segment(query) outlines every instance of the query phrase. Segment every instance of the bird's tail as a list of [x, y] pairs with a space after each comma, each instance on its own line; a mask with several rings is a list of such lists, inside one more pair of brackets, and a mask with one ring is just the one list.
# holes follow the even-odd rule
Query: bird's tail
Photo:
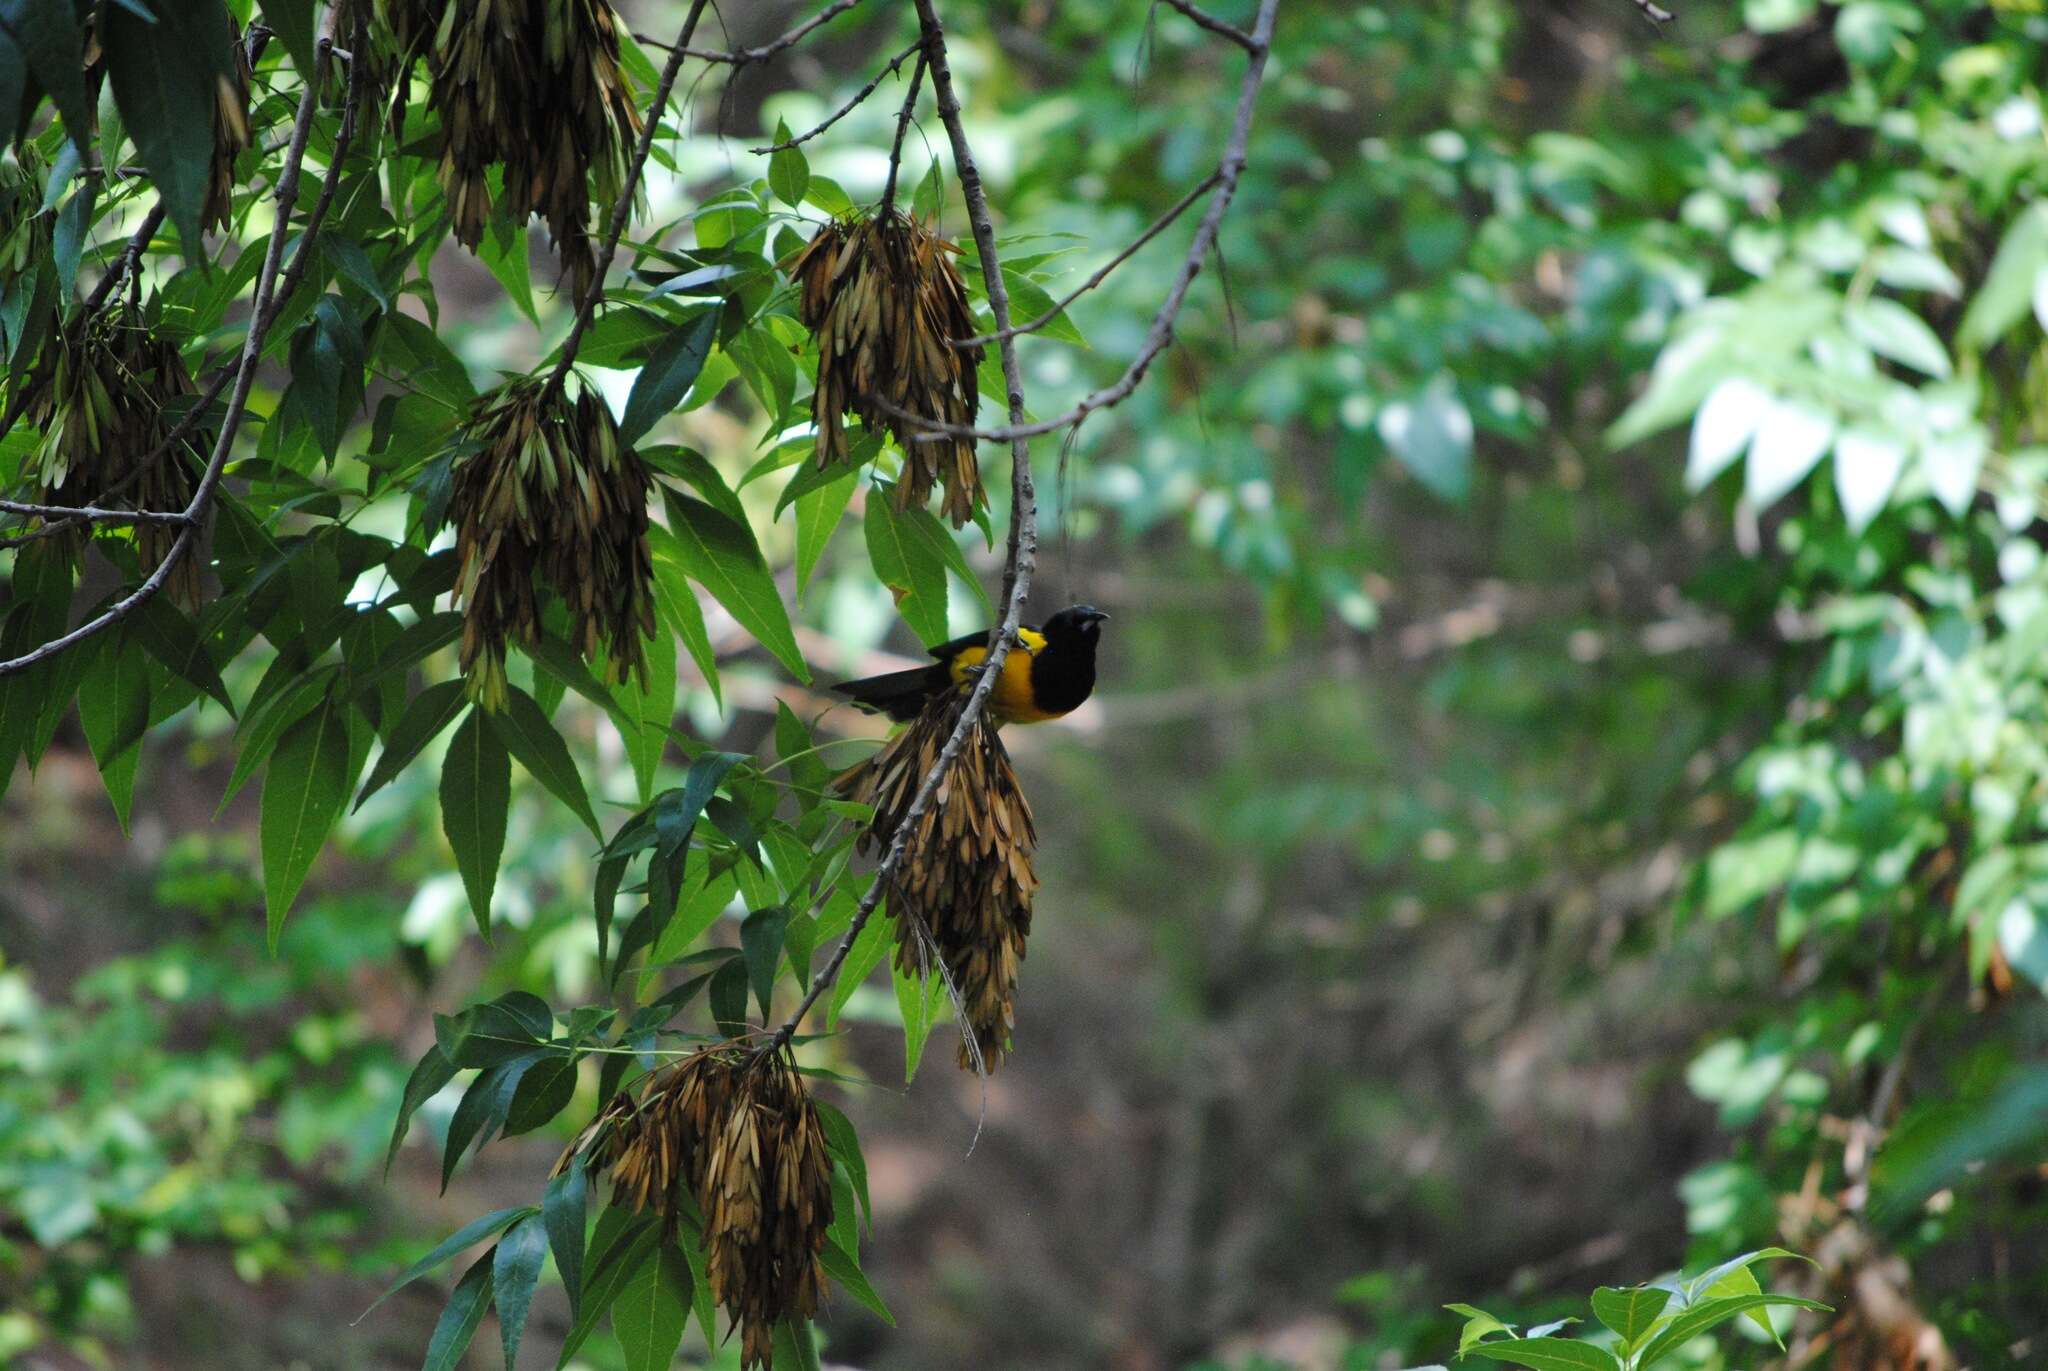
[[848, 698], [859, 707], [884, 714], [898, 722], [909, 721], [918, 715], [930, 694], [933, 686], [931, 668], [925, 667], [864, 678], [834, 685], [832, 691]]

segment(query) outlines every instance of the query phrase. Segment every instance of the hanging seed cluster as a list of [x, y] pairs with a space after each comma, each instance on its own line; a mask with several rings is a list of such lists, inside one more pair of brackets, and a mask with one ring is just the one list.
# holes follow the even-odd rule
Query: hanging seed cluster
[[831, 1163], [822, 1123], [792, 1062], [782, 1053], [760, 1056], [730, 1047], [708, 1048], [646, 1078], [637, 1098], [621, 1094], [569, 1150], [585, 1152], [591, 1173], [611, 1170], [615, 1201], [674, 1220], [680, 1194], [691, 1194], [703, 1216], [708, 1287], [742, 1333], [742, 1367], [772, 1367], [772, 1331], [781, 1319], [813, 1316], [826, 1287], [821, 1255], [832, 1218]]
[[[195, 445], [205, 440], [196, 430], [168, 451], [163, 449], [195, 388], [178, 349], [149, 330], [131, 306], [118, 303], [85, 321], [80, 330], [54, 340], [47, 355], [51, 378], [25, 412], [31, 425], [42, 432], [30, 464], [39, 484], [38, 503], [173, 512], [187, 508], [196, 490], [195, 469], [202, 459]], [[162, 565], [180, 529], [166, 523], [139, 523], [131, 526], [141, 570], [146, 576]], [[197, 557], [183, 556], [166, 580], [164, 591], [190, 610], [200, 602], [200, 569]], [[57, 536], [75, 552], [83, 548], [87, 530], [82, 527]]]
[[[1036, 840], [1034, 819], [997, 728], [982, 714], [925, 812], [917, 819], [889, 892], [898, 919], [896, 963], [906, 973], [924, 966], [920, 922], [929, 935], [959, 995], [974, 1044], [961, 1044], [961, 1067], [996, 1070], [1010, 1047], [1017, 986], [1030, 928], [1032, 899], [1038, 885], [1032, 861]], [[860, 849], [870, 853], [884, 852], [907, 821], [913, 798], [956, 727], [969, 692], [965, 687], [937, 698], [874, 757], [843, 774], [836, 783], [842, 793], [875, 809]]]
[[252, 71], [246, 46], [238, 29], [233, 44], [233, 76], [218, 77], [213, 125], [214, 144], [201, 216], [201, 227], [224, 232], [230, 228], [233, 212], [233, 193], [237, 183], [235, 168], [236, 158], [249, 144], [249, 108]]
[[53, 215], [42, 211], [43, 182], [48, 170], [33, 144], [25, 141], [16, 150], [16, 158], [0, 163], [0, 279], [11, 291], [16, 280], [31, 274], [51, 256]]
[[595, 393], [584, 388], [574, 400], [539, 378], [522, 378], [480, 398], [458, 444], [465, 452], [453, 469], [450, 509], [457, 526], [458, 594], [466, 606], [460, 660], [473, 697], [487, 709], [502, 708], [506, 698], [505, 655], [508, 643], [535, 644], [542, 632], [536, 577], [554, 589], [570, 611], [572, 644], [593, 666], [604, 659], [612, 682], [646, 674], [643, 640], [655, 631], [651, 559], [647, 540], [650, 473], [635, 451], [622, 445], [609, 410]]
[[[580, 297], [588, 291], [596, 260], [589, 230], [592, 196], [607, 206], [618, 198], [641, 123], [621, 67], [618, 22], [607, 0], [368, 0], [387, 82], [408, 70], [415, 56], [425, 56], [430, 80], [429, 104], [440, 116], [443, 140], [440, 178], [458, 242], [476, 250], [495, 212], [520, 225], [533, 213], [542, 216]], [[494, 168], [501, 173], [501, 200], [494, 203], [489, 178]]]
[[799, 316], [816, 337], [819, 356], [813, 405], [821, 467], [845, 459], [850, 451], [842, 417], [855, 414], [870, 432], [893, 432], [905, 456], [904, 478], [896, 484], [899, 507], [922, 506], [935, 486], [944, 487], [943, 512], [957, 528], [986, 502], [972, 439], [947, 437], [918, 441], [930, 431], [883, 408], [876, 397], [909, 414], [953, 425], [972, 425], [979, 405], [977, 367], [984, 354], [983, 347], [955, 348], [949, 340], [976, 333], [963, 282], [950, 257], [960, 250], [898, 210], [885, 215], [838, 219], [824, 226], [792, 260], [790, 272], [800, 285]]

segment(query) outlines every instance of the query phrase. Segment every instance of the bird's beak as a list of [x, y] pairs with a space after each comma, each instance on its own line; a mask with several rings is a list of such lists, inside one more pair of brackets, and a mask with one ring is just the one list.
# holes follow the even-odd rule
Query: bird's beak
[[1091, 610], [1087, 617], [1090, 622], [1100, 622], [1109, 620], [1112, 617], [1107, 613], [1097, 610]]

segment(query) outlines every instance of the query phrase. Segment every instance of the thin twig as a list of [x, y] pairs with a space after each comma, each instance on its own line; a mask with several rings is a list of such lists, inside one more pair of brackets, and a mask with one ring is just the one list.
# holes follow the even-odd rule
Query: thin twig
[[1079, 296], [1098, 286], [1115, 270], [1171, 224], [1216, 183], [1221, 172], [1212, 172], [1137, 238], [1091, 276], [1079, 287], [1057, 302], [1047, 312], [1030, 322], [1013, 326], [1007, 332], [982, 334], [970, 338], [950, 341], [957, 349], [985, 345], [1002, 338], [1035, 332], [1062, 315]]
[[1188, 0], [1163, 0], [1172, 8], [1178, 11], [1202, 28], [1225, 38], [1252, 53], [1259, 52], [1258, 40], [1251, 34], [1202, 10]]
[[758, 47], [725, 51], [693, 50], [686, 46], [689, 40], [687, 33], [677, 44], [664, 43], [637, 32], [633, 36], [641, 43], [678, 54], [712, 63], [741, 67], [768, 59], [793, 46], [814, 30], [838, 15], [858, 5], [862, 0], [838, 0], [816, 16], [769, 43]]
[[[911, 836], [981, 716], [1014, 641], [1035, 572], [1037, 552], [1036, 501], [1027, 440], [1012, 439], [1012, 501], [1005, 575], [1005, 611], [991, 635], [986, 659], [954, 729], [921, 784], [876, 869], [873, 883], [863, 896], [840, 943], [813, 980], [805, 996], [771, 1041], [775, 1050], [787, 1044], [818, 999], [834, 984], [855, 942], [882, 899], [904, 857]], [[999, 332], [1010, 327], [1010, 301], [1002, 275], [991, 212], [965, 130], [946, 54], [943, 29], [932, 0], [915, 0], [938, 113], [948, 133], [988, 291], [990, 307]], [[1025, 413], [1022, 377], [1013, 337], [1004, 336], [999, 345], [1010, 417], [1015, 425]]]
[[583, 336], [594, 316], [596, 306], [604, 297], [604, 282], [617, 254], [661, 120], [688, 51], [687, 45], [709, 0], [694, 0], [678, 39], [663, 70], [624, 181], [613, 209], [606, 237], [587, 290], [561, 350], [561, 357], [546, 384], [547, 392], [557, 391], [572, 366]]
[[[924, 430], [916, 441], [932, 441], [941, 436], [965, 437], [983, 441], [1012, 441], [1052, 432], [1080, 423], [1089, 413], [1117, 404], [1134, 392], [1153, 362], [1172, 341], [1174, 325], [1193, 282], [1213, 246], [1244, 167], [1252, 117], [1270, 53], [1274, 17], [1280, 0], [1262, 0], [1252, 32], [1253, 46], [1239, 94], [1233, 128], [1218, 167], [1209, 206], [1192, 239], [1182, 267], [1154, 319], [1143, 346], [1117, 382], [1090, 395], [1059, 417], [1028, 424], [1015, 422], [997, 429], [979, 429], [909, 413], [882, 397], [872, 397], [883, 411]], [[999, 286], [991, 280], [987, 282], [992, 298]], [[1008, 325], [998, 320], [998, 331]]]
[[921, 41], [906, 48], [896, 56], [849, 100], [819, 124], [804, 133], [778, 143], [750, 148], [753, 153], [763, 155], [789, 150], [813, 139], [827, 130], [864, 102], [878, 88], [882, 81], [900, 69], [901, 64], [922, 49]]
[[928, 63], [928, 52], [921, 44], [919, 53], [898, 118], [891, 150], [886, 181], [878, 218], [886, 222], [895, 206], [902, 152], [907, 131], [913, 119], [917, 100]]
[[190, 516], [182, 511], [128, 510], [104, 508], [97, 506], [59, 506], [0, 499], [0, 511], [26, 517], [74, 519], [90, 522], [183, 524], [190, 521]]
[[168, 209], [160, 196], [117, 256], [109, 265], [83, 306], [83, 313], [90, 314], [97, 311], [125, 275], [137, 270], [140, 258], [165, 218]]
[[[184, 511], [184, 525], [156, 569], [133, 591], [92, 620], [22, 656], [0, 662], [0, 677], [23, 671], [122, 621], [161, 590], [180, 560], [191, 550], [223, 475], [227, 459], [245, 413], [266, 334], [276, 315], [276, 294], [285, 238], [284, 227], [294, 204], [332, 40], [333, 10], [329, 10], [328, 31], [320, 36], [314, 64], [297, 111], [292, 139], [277, 186], [278, 230], [271, 235], [251, 306], [251, 319], [226, 416], [200, 483]], [[300, 240], [300, 254], [310, 252], [319, 225], [309, 220]]]

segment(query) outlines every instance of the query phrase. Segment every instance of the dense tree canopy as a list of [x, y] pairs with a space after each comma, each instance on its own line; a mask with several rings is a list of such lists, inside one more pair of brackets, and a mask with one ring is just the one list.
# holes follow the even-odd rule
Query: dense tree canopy
[[[0, 1357], [218, 1348], [163, 1326], [162, 1276], [227, 1321], [238, 1281], [295, 1304], [253, 1341], [249, 1365], [811, 1363], [1403, 1366], [1462, 1355], [1539, 1366], [2026, 1366], [2048, 1336], [2038, 1230], [2048, 883], [2040, 849], [2048, 578], [2040, 550], [2048, 232], [2039, 5], [1751, 0], [1741, 6], [1223, 1], [758, 5], [255, 0], [0, 4], [0, 354], [5, 354], [0, 749], [11, 772], [0, 941]], [[986, 726], [1000, 662], [879, 754], [888, 785], [848, 780], [884, 730], [825, 689], [965, 633], [1037, 621], [1070, 600], [1109, 609], [1103, 697], [1046, 730]]]

